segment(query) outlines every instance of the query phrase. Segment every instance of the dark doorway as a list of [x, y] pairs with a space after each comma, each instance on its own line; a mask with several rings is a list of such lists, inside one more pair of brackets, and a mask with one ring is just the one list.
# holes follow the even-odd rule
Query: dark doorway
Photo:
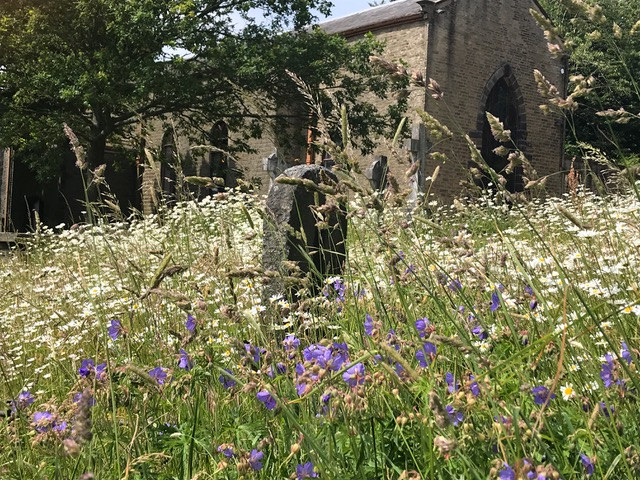
[[228, 127], [224, 121], [219, 121], [212, 127], [210, 135], [211, 144], [213, 148], [210, 155], [210, 159], [211, 177], [215, 177], [224, 179], [225, 185], [217, 188], [218, 192], [224, 190], [224, 187], [234, 187], [230, 163], [227, 154], [229, 148]]
[[[523, 191], [522, 167], [518, 166], [510, 173], [505, 172], [508, 162], [507, 157], [498, 155], [493, 151], [502, 145], [511, 151], [515, 150], [514, 144], [518, 145], [523, 132], [519, 132], [520, 117], [516, 93], [504, 77], [498, 80], [488, 95], [485, 110], [498, 118], [503, 124], [506, 130], [510, 130], [513, 142], [503, 143], [498, 142], [492, 134], [489, 123], [485, 116], [482, 133], [482, 156], [491, 168], [506, 179], [505, 188], [511, 193]], [[484, 176], [479, 181], [481, 187], [486, 188], [491, 181], [490, 176]]]

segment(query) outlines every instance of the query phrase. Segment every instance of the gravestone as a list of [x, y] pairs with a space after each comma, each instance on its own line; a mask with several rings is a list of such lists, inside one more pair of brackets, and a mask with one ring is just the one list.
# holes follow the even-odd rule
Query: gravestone
[[408, 206], [411, 210], [416, 206], [420, 192], [424, 192], [426, 173], [426, 155], [429, 148], [426, 127], [421, 123], [413, 126], [411, 139], [407, 140], [405, 146], [410, 152], [413, 164], [418, 163], [417, 169], [410, 179], [411, 188], [411, 192], [407, 199]]
[[[269, 192], [266, 204], [267, 217], [264, 222], [263, 255], [263, 266], [266, 271], [276, 271], [286, 276], [285, 261], [295, 262], [304, 273], [310, 273], [313, 280], [313, 290], [317, 293], [322, 287], [324, 276], [341, 275], [346, 252], [347, 223], [344, 206], [340, 205], [324, 214], [324, 228], [320, 228], [317, 224], [320, 219], [314, 208], [327, 205], [327, 199], [325, 194], [314, 189], [299, 185], [281, 183], [275, 182]], [[329, 170], [319, 165], [298, 165], [286, 170], [282, 176], [302, 180], [308, 180], [316, 184], [337, 184], [337, 177]], [[285, 287], [282, 278], [276, 278], [265, 286], [264, 297], [268, 298], [277, 294], [292, 294]]]
[[365, 170], [365, 175], [374, 191], [382, 192], [386, 189], [387, 185], [388, 159], [386, 156], [381, 155], [375, 157], [373, 163]]
[[280, 159], [276, 151], [269, 156], [263, 159], [263, 170], [267, 172], [269, 176], [270, 182], [269, 188], [271, 189], [273, 186], [276, 178], [283, 173], [286, 168], [284, 161]]

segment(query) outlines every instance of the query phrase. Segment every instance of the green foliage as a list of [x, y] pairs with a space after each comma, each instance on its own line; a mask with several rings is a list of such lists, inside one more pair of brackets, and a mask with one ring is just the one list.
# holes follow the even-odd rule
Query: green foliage
[[581, 99], [579, 108], [572, 116], [572, 124], [576, 126], [570, 147], [576, 145], [575, 140], [587, 142], [622, 164], [640, 153], [640, 138], [637, 134], [639, 126], [639, 119], [623, 122], [616, 122], [614, 117], [596, 116], [596, 113], [610, 109], [617, 110], [622, 107], [632, 114], [640, 113], [640, 16], [640, 2], [636, 0], [621, 1], [617, 0], [585, 1], [570, 0], [556, 1], [543, 0], [542, 2], [562, 36], [566, 50], [570, 55], [570, 74], [594, 78], [595, 82], [590, 93]]
[[[381, 96], [388, 84], [372, 78], [367, 56], [380, 51], [381, 45], [370, 38], [352, 44], [309, 27], [315, 9], [327, 15], [331, 3], [325, 0], [264, 0], [223, 2], [163, 0], [65, 0], [51, 2], [17, 0], [0, 3], [0, 144], [12, 146], [42, 177], [56, 172], [61, 153], [69, 149], [61, 128], [67, 122], [88, 148], [89, 164], [94, 167], [102, 162], [105, 144], [135, 147], [140, 139], [139, 124], [149, 125], [149, 120], [171, 117], [180, 130], [206, 140], [206, 126], [224, 119], [237, 139], [236, 149], [247, 149], [246, 138], [262, 134], [268, 117], [290, 111], [294, 117], [283, 115], [287, 120], [300, 122], [309, 115], [299, 108], [300, 98], [285, 69], [296, 73], [315, 89], [332, 90], [344, 103], [352, 103], [368, 88]], [[363, 137], [371, 130], [380, 131], [389, 122], [365, 107], [360, 117], [354, 119]], [[256, 19], [255, 11], [261, 11], [264, 18]]]

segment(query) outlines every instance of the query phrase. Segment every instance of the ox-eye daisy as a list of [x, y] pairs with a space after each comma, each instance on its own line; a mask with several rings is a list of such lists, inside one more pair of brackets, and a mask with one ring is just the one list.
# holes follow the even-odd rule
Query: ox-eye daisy
[[562, 396], [564, 400], [568, 400], [572, 398], [576, 395], [575, 391], [572, 385], [570, 384], [565, 384], [565, 385], [561, 387], [561, 390]]

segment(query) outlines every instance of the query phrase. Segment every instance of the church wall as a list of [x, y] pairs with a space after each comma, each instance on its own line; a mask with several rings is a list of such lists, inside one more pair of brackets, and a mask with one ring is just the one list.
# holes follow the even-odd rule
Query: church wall
[[[445, 93], [444, 102], [427, 98], [427, 110], [455, 131], [469, 133], [480, 149], [483, 132], [478, 127], [478, 113], [483, 111], [482, 99], [488, 82], [495, 72], [506, 65], [510, 65], [522, 96], [527, 132], [523, 148], [540, 177], [560, 171], [564, 136], [562, 119], [544, 115], [538, 107], [545, 102], [538, 93], [533, 76], [533, 69], [538, 69], [562, 92], [564, 88], [563, 61], [551, 57], [541, 30], [529, 13], [534, 4], [524, 0], [459, 0], [444, 4], [441, 13], [434, 13], [434, 26], [428, 75], [438, 81]], [[470, 155], [465, 141], [457, 138], [441, 149], [450, 156], [440, 173], [440, 178], [433, 187], [439, 198], [450, 199], [460, 192], [459, 179], [468, 177]], [[559, 194], [562, 187], [559, 174], [548, 179], [547, 188], [550, 193]], [[436, 166], [432, 159], [426, 170], [431, 172]]]

